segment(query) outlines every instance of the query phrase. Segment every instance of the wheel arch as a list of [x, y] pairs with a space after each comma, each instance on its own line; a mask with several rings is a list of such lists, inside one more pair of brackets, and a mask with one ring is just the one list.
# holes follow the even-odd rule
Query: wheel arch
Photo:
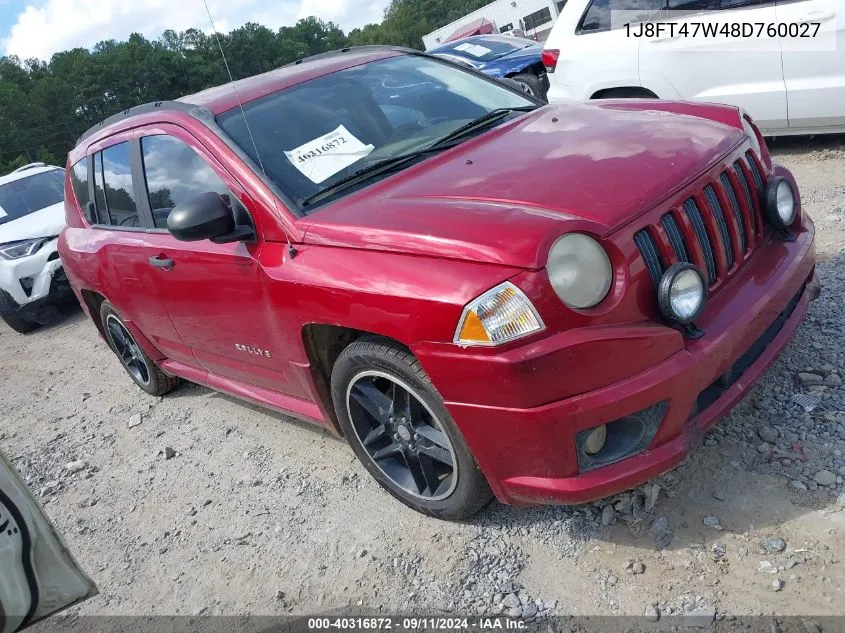
[[[658, 95], [651, 90], [643, 86], [617, 86], [619, 87], [604, 88], [596, 91], [591, 95], [590, 99], [619, 98], [642, 98], [659, 99]], [[629, 95], [616, 97], [611, 93], [629, 93]]]
[[349, 345], [365, 337], [380, 340], [402, 348], [413, 355], [408, 346], [395, 338], [374, 332], [336, 325], [320, 323], [308, 323], [302, 327], [302, 339], [320, 401], [335, 431], [342, 437], [343, 433], [336, 416], [331, 394], [331, 377], [334, 366], [338, 358]]
[[527, 72], [530, 72], [538, 76], [542, 73], [545, 72], [545, 68], [541, 62], [535, 62], [527, 65], [519, 69], [512, 70], [503, 76], [506, 78], [512, 78], [520, 74], [523, 74]]
[[101, 336], [105, 339], [105, 331], [100, 316], [100, 310], [103, 303], [107, 300], [105, 296], [95, 291], [86, 289], [81, 289], [80, 293], [85, 305], [87, 312], [97, 328]]

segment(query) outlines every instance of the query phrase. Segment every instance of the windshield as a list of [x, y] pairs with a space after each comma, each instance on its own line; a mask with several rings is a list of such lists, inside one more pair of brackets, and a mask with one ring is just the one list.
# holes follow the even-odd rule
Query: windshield
[[534, 102], [491, 81], [430, 58], [408, 55], [370, 63], [327, 75], [272, 94], [244, 105], [244, 112], [260, 157], [259, 162], [240, 109], [231, 110], [219, 116], [218, 123], [240, 148], [256, 162], [262, 164], [268, 176], [281, 190], [298, 204], [369, 165], [427, 147], [470, 122], [494, 110], [535, 106]]
[[500, 39], [473, 38], [469, 40], [459, 41], [442, 46], [430, 52], [437, 55], [448, 55], [460, 57], [477, 62], [486, 62], [494, 60], [519, 50], [535, 45], [536, 42], [523, 40], [513, 37], [506, 36]]
[[62, 202], [64, 198], [64, 170], [60, 169], [46, 171], [0, 185], [0, 225], [20, 218], [34, 212], [56, 204]]

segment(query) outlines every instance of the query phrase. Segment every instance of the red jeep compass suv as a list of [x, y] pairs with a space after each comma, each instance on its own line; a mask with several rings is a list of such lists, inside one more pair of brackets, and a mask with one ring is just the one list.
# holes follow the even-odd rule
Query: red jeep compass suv
[[328, 54], [181, 99], [131, 108], [85, 133], [68, 159], [66, 190], [67, 224], [60, 240], [60, 254], [79, 301], [135, 382], [148, 393], [162, 395], [183, 378], [328, 427], [344, 435], [366, 468], [392, 495], [419, 511], [443, 518], [467, 517], [495, 497], [510, 504], [578, 503], [638, 485], [678, 464], [699, 436], [744, 395], [786, 344], [820, 290], [814, 271], [813, 224], [802, 212], [796, 183], [786, 168], [773, 164], [760, 133], [745, 114], [733, 107], [656, 101], [601, 101], [564, 107], [544, 106], [506, 85], [451, 63], [399, 48], [369, 47]]

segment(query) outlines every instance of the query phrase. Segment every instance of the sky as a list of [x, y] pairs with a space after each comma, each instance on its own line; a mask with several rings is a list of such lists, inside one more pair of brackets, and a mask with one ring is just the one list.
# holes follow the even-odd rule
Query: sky
[[[210, 24], [203, 0], [0, 0], [0, 55], [18, 55], [22, 59], [33, 57], [48, 60], [53, 53], [80, 46], [89, 48], [100, 41], [110, 39], [124, 40], [134, 31], [154, 40], [167, 28], [179, 31], [194, 27], [210, 32]], [[218, 31], [226, 32], [247, 22], [256, 22], [274, 29], [311, 15], [339, 24], [346, 31], [369, 23], [380, 22], [389, 0], [206, 0]]]

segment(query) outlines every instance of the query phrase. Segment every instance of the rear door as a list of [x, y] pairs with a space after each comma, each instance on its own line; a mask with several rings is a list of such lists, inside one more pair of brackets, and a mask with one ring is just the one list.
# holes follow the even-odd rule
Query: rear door
[[52, 614], [98, 594], [97, 586], [81, 569], [43, 511], [4, 455], [0, 451], [0, 633], [14, 633]]
[[93, 149], [91, 183], [96, 219], [88, 244], [88, 249], [95, 252], [100, 280], [98, 286], [128, 324], [137, 329], [168, 357], [195, 365], [191, 351], [180, 339], [152, 283], [156, 280], [148, 262], [147, 241], [152, 221], [145, 206], [138, 203], [144, 186], [140, 174], [140, 153], [138, 143], [133, 132], [99, 142]]
[[788, 104], [789, 128], [811, 132], [815, 129], [845, 126], [845, 0], [798, 0], [778, 3], [776, 9], [780, 28], [786, 30], [786, 37], [782, 37], [782, 58]]
[[[643, 85], [664, 85], [666, 89], [657, 91], [659, 97], [729, 104], [744, 108], [764, 130], [784, 129], [788, 126], [786, 91], [781, 63], [780, 44], [777, 37], [769, 37], [765, 27], [777, 20], [774, 2], [766, 0], [668, 0], [668, 20], [674, 32], [667, 30], [657, 36], [642, 39], [639, 51], [640, 77]], [[741, 28], [754, 30], [750, 37], [734, 37], [732, 33], [741, 34]], [[762, 25], [765, 37], [757, 37], [757, 25]], [[680, 35], [685, 27], [687, 35]]]

